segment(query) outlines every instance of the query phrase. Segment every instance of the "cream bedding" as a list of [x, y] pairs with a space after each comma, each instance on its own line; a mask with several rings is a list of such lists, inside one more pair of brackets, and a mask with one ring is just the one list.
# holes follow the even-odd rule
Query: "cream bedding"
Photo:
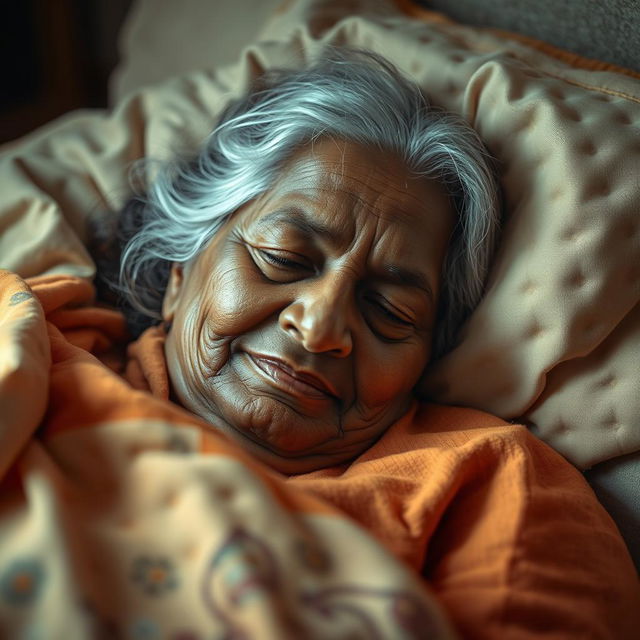
[[431, 13], [410, 17], [391, 2], [313, 2], [309, 0], [284, 6], [235, 65], [188, 74], [128, 95], [111, 113], [75, 113], [11, 146], [0, 156], [0, 265], [26, 276], [47, 273], [68, 273], [92, 278], [94, 267], [84, 247], [86, 216], [97, 211], [114, 214], [130, 192], [126, 173], [130, 162], [144, 155], [162, 159], [194, 147], [208, 132], [228, 98], [241, 94], [252, 77], [266, 67], [299, 64], [317, 53], [324, 43], [364, 46], [384, 53], [423, 86], [434, 102], [461, 113], [476, 127], [499, 162], [506, 206], [503, 237], [484, 299], [463, 330], [460, 346], [435, 365], [424, 386], [437, 401], [478, 407], [509, 419], [525, 418], [534, 432], [581, 468], [640, 449], [640, 397], [637, 391], [640, 356], [640, 225], [637, 218], [640, 207], [640, 80], [623, 74], [577, 68], [494, 33], [450, 24]]

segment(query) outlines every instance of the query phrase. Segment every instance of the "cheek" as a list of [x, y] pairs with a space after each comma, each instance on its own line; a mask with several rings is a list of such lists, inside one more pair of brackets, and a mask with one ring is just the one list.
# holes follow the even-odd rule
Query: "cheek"
[[195, 294], [195, 306], [199, 308], [198, 313], [201, 317], [201, 324], [206, 326], [209, 331], [219, 336], [236, 336], [245, 332], [255, 323], [260, 312], [260, 290], [254, 286], [249, 275], [240, 267], [228, 267], [220, 270], [212, 276], [208, 277], [203, 291]]
[[215, 341], [209, 338], [207, 311], [211, 305], [206, 295], [193, 295], [188, 298], [184, 299], [176, 311], [172, 329], [169, 334], [166, 342], [167, 356], [179, 361], [184, 379], [194, 378], [198, 380], [204, 379], [223, 364], [223, 346], [220, 340], [216, 348]]
[[223, 261], [209, 278], [207, 285], [207, 322], [211, 331], [221, 336], [238, 336], [253, 329], [278, 311], [282, 290], [265, 281], [263, 277], [256, 272], [256, 267], [248, 256], [241, 255]]
[[424, 346], [415, 345], [387, 345], [376, 353], [370, 350], [357, 366], [360, 372], [366, 372], [357, 380], [358, 394], [362, 403], [366, 406], [372, 408], [380, 408], [386, 405], [404, 405], [407, 399], [412, 393], [426, 365], [428, 355]]
[[201, 375], [209, 376], [218, 372], [228, 361], [230, 354], [230, 346], [234, 339], [256, 329], [278, 310], [278, 301], [272, 286], [257, 280], [255, 273], [244, 266], [220, 265], [212, 275], [205, 276], [201, 273], [193, 273], [188, 295], [177, 310], [174, 325], [176, 349], [181, 352], [181, 360]]

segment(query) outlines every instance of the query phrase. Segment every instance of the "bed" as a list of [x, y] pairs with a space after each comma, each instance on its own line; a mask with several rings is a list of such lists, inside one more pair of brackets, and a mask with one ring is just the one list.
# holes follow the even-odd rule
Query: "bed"
[[[122, 62], [111, 79], [111, 113], [76, 112], [0, 149], [0, 267], [30, 281], [53, 311], [62, 303], [75, 312], [92, 299], [91, 289], [75, 288], [67, 300], [63, 277], [92, 281], [96, 268], [87, 249], [90, 216], [116, 214], [131, 191], [127, 170], [138, 157], [163, 158], [192, 149], [209, 131], [217, 113], [264, 68], [302, 64], [328, 42], [379, 50], [424, 87], [433, 102], [463, 115], [477, 129], [499, 166], [505, 212], [500, 246], [482, 302], [464, 326], [458, 347], [434, 364], [423, 382], [422, 391], [439, 403], [472, 407], [524, 425], [582, 471], [618, 525], [636, 565], [640, 567], [640, 260], [640, 74], [627, 68], [586, 58], [509, 32], [460, 24], [449, 17], [413, 3], [377, 0], [238, 3], [225, 7], [217, 23], [207, 2], [159, 3], [141, 0], [134, 4], [121, 35]], [[344, 572], [315, 583], [320, 554], [313, 541], [360, 535], [347, 521], [323, 519], [325, 506], [295, 492], [280, 501], [267, 492], [258, 528], [282, 520], [280, 537], [306, 541], [309, 559], [299, 580], [306, 583], [311, 617], [364, 566], [378, 566], [379, 581], [365, 597], [357, 590], [350, 595], [388, 637], [397, 637], [370, 602], [392, 592], [410, 616], [431, 620], [433, 637], [448, 637], [452, 632], [436, 603], [391, 561], [362, 538], [359, 557], [339, 559]], [[0, 324], [1, 346], [8, 355], [0, 364], [0, 431], [4, 440], [3, 474], [48, 409], [41, 375], [25, 373], [15, 362], [47, 362], [47, 347], [28, 333], [45, 320], [35, 307], [26, 315], [6, 315]], [[263, 582], [272, 579], [264, 550], [246, 531], [235, 530], [230, 516], [226, 551], [212, 565], [239, 553], [261, 557]], [[137, 581], [147, 589], [170, 588], [173, 568], [156, 555], [136, 559]], [[233, 454], [212, 479], [225, 503], [224, 472], [237, 473], [247, 485], [273, 482], [256, 470], [243, 475]], [[95, 611], [87, 609], [75, 632], [80, 635], [98, 627], [109, 638], [110, 627]], [[31, 304], [30, 291], [5, 277], [7, 305]], [[77, 339], [98, 341], [123, 330], [105, 308], [100, 331]], [[40, 519], [57, 517], [47, 510], [46, 489], [35, 479], [31, 488]], [[13, 573], [36, 585], [42, 575], [27, 563]], [[211, 597], [208, 614], [225, 621], [230, 608]], [[16, 522], [4, 522], [3, 527], [17, 546], [21, 531]], [[134, 637], [153, 637], [152, 622], [141, 620]], [[128, 434], [107, 465], [136, 444]], [[174, 458], [162, 458], [159, 444], [157, 456], [144, 465], [175, 465]], [[186, 435], [171, 445], [177, 452], [192, 445]], [[303, 536], [292, 514], [306, 513]], [[226, 28], [241, 11], [246, 17], [235, 30]], [[154, 423], [154, 437], [166, 439], [163, 425]], [[272, 553], [287, 564], [285, 544]], [[65, 464], [84, 469], [84, 460], [69, 458]], [[19, 599], [0, 575], [0, 589]], [[103, 571], [108, 558], [97, 559], [93, 571]], [[328, 620], [323, 637], [336, 637]], [[161, 497], [137, 496], [144, 505]], [[242, 508], [259, 511], [258, 501]], [[69, 577], [58, 567], [60, 583]], [[188, 38], [190, 47], [174, 47]], [[74, 389], [66, 389], [71, 405]], [[141, 466], [134, 473], [152, 473]]]

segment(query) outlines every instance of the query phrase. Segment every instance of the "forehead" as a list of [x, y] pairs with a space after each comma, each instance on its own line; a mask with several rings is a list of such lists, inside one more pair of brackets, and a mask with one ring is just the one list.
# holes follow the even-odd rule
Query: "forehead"
[[335, 140], [323, 140], [299, 151], [287, 164], [272, 189], [259, 199], [252, 208], [256, 219], [263, 219], [263, 224], [286, 223], [308, 234], [318, 234], [334, 241], [352, 242], [357, 235], [366, 235], [366, 230], [375, 228], [388, 235], [391, 230], [395, 241], [421, 238], [425, 235], [440, 237], [450, 233], [453, 221], [453, 211], [443, 187], [433, 180], [413, 175], [399, 158], [392, 153]]
[[287, 165], [272, 191], [271, 196], [296, 196], [314, 201], [340, 201], [340, 213], [363, 211], [385, 217], [389, 214], [394, 221], [400, 218], [413, 218], [424, 210], [425, 199], [435, 196], [428, 191], [441, 191], [429, 187], [429, 181], [415, 177], [395, 154], [333, 139], [326, 139], [299, 151]]

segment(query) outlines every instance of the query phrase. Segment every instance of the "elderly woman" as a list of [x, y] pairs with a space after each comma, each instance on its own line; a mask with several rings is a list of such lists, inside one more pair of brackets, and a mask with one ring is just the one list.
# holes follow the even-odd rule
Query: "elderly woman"
[[[466, 636], [499, 637], [511, 623], [523, 634], [544, 628], [583, 638], [597, 627], [615, 629], [613, 609], [603, 604], [601, 586], [630, 572], [623, 545], [603, 565], [601, 541], [611, 526], [580, 474], [525, 430], [477, 412], [419, 404], [415, 390], [430, 360], [452, 348], [459, 326], [480, 299], [499, 224], [497, 183], [480, 139], [467, 124], [428, 105], [419, 90], [384, 60], [371, 54], [335, 51], [306, 70], [272, 73], [227, 111], [196, 157], [161, 167], [144, 194], [131, 201], [120, 217], [121, 266], [120, 285], [132, 329], [143, 336], [129, 350], [128, 381], [194, 413], [293, 483], [333, 503], [362, 523], [399, 556], [428, 578]], [[561, 541], [545, 523], [552, 519], [566, 532]], [[600, 562], [598, 570], [584, 570], [584, 557]], [[591, 526], [575, 526], [585, 516]], [[478, 633], [479, 620], [490, 625]]]
[[[497, 183], [480, 140], [466, 124], [429, 106], [419, 91], [384, 60], [368, 53], [332, 53], [306, 70], [272, 73], [228, 109], [197, 155], [162, 167], [119, 216], [116, 243], [102, 256], [102, 279], [110, 281], [114, 260], [120, 270], [119, 289], [133, 334], [123, 380], [100, 370], [104, 394], [96, 399], [96, 382], [82, 379], [97, 361], [81, 357], [51, 328], [53, 364], [61, 367], [52, 382], [49, 429], [62, 431], [72, 418], [83, 425], [99, 419], [115, 426], [124, 417], [118, 403], [126, 402], [135, 416], [151, 405], [155, 428], [176, 420], [224, 435], [273, 470], [268, 481], [322, 498], [364, 526], [394, 554], [426, 579], [464, 638], [528, 638], [548, 632], [556, 637], [631, 637], [630, 609], [640, 596], [632, 564], [619, 534], [578, 471], [523, 428], [476, 411], [419, 402], [415, 391], [430, 360], [452, 348], [458, 328], [480, 299], [498, 229]], [[167, 580], [172, 565], [163, 559], [152, 580]], [[147, 473], [149, 496], [167, 478]], [[251, 542], [251, 566], [260, 567], [261, 544]], [[315, 573], [327, 570], [317, 553], [310, 565]], [[51, 295], [39, 294], [53, 323]], [[68, 462], [65, 468], [88, 470], [92, 463]], [[72, 388], [68, 382], [69, 362], [76, 363]], [[141, 580], [150, 559], [136, 565]], [[153, 457], [134, 473], [160, 463]], [[137, 532], [130, 516], [123, 528]], [[74, 402], [89, 407], [82, 416]], [[189, 516], [197, 520], [204, 503]], [[176, 475], [187, 463], [170, 467]]]
[[287, 473], [299, 473], [347, 461], [362, 453], [411, 408], [416, 385], [431, 358], [447, 350], [460, 323], [479, 300], [498, 226], [497, 187], [481, 143], [469, 126], [428, 106], [418, 89], [403, 79], [387, 62], [370, 54], [335, 54], [305, 71], [276, 73], [227, 111], [197, 157], [163, 170], [150, 185], [146, 196], [131, 203], [120, 224], [127, 227], [133, 215], [138, 225], [122, 256], [122, 288], [133, 308], [152, 319], [161, 317], [167, 330], [165, 353], [173, 400], [210, 422], [275, 469]]

